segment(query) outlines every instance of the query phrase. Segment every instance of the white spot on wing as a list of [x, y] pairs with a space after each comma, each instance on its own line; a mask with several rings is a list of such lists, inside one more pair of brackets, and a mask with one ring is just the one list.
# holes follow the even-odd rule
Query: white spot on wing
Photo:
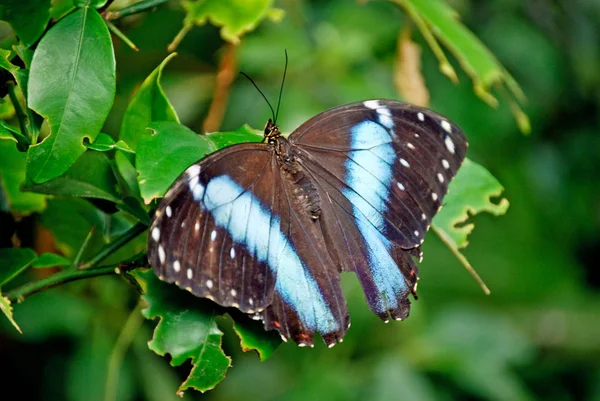
[[212, 279], [211, 281], [210, 279], [206, 281], [206, 286], [209, 290], [210, 289], [214, 286], [213, 285]]
[[444, 120], [441, 120], [441, 126], [446, 132], [451, 133], [452, 129], [451, 125], [448, 121]]
[[163, 248], [161, 244], [158, 248], [158, 253], [160, 262], [163, 263], [165, 262], [166, 258], [166, 256], [164, 248]]
[[441, 173], [437, 173], [437, 177], [440, 183], [443, 183], [444, 182], [444, 178], [442, 174]]
[[455, 153], [455, 146], [453, 142], [449, 136], [446, 136], [444, 140], [446, 146], [449, 152], [453, 154]]
[[403, 191], [405, 190], [405, 186], [402, 183], [398, 182], [397, 181], [397, 185], [399, 189]]
[[423, 212], [421, 216], [422, 220], [426, 220], [427, 217], [426, 216]]
[[442, 159], [442, 164], [445, 169], [449, 169], [450, 168], [450, 164], [449, 163], [446, 159]]
[[251, 297], [248, 301], [249, 305], [253, 305], [253, 300]]
[[423, 122], [424, 120], [424, 114], [420, 112], [417, 115], [419, 120]]
[[234, 247], [232, 247], [230, 251], [230, 255], [231, 259], [234, 259], [236, 254], [235, 251]]
[[172, 210], [170, 206], [167, 206], [166, 209], [166, 215], [169, 217], [173, 216], [172, 215]]
[[414, 235], [418, 237], [419, 235], [419, 231], [415, 230], [414, 233]]
[[231, 289], [231, 290], [230, 292], [233, 297], [234, 297], [238, 294], [237, 293], [235, 289]]
[[160, 237], [160, 229], [158, 227], [154, 227], [152, 231], [152, 238], [155, 240], [153, 241], [158, 241]]
[[192, 269], [188, 268], [187, 273], [187, 278], [191, 280], [193, 276], [193, 274]]
[[413, 150], [415, 149], [414, 144], [413, 146], [410, 142], [409, 144], [408, 142], [407, 147]]
[[199, 222], [196, 222], [194, 227], [196, 231], [198, 231], [200, 227], [200, 226]]
[[192, 165], [186, 170], [186, 174], [191, 177], [197, 177], [199, 174], [201, 170], [200, 166], [198, 165]]
[[173, 268], [175, 272], [179, 272], [181, 268], [180, 262], [177, 260], [175, 260], [173, 264]]
[[381, 107], [378, 101], [379, 100], [371, 100], [363, 102], [364, 106], [370, 109], [376, 109], [380, 107]]
[[211, 233], [211, 241], [215, 241], [217, 234], [216, 230], [213, 230]]
[[438, 195], [436, 193], [432, 193], [431, 196], [433, 200], [433, 201], [437, 201], [438, 199]]
[[409, 168], [410, 166], [409, 164], [405, 159], [401, 158], [400, 159], [400, 163], [405, 167]]

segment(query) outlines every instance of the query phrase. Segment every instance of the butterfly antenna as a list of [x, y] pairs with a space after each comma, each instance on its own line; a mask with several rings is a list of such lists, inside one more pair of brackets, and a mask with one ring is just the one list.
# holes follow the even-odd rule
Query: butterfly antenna
[[267, 98], [257, 85], [252, 78], [245, 73], [244, 72], [240, 72], [240, 74], [241, 74], [247, 78], [254, 86], [266, 101], [272, 113], [273, 118], [273, 122], [277, 121], [276, 120], [276, 116], [274, 110], [272, 106]]
[[285, 49], [285, 64], [283, 76], [281, 85], [280, 90], [276, 112], [274, 122], [276, 122], [278, 117], [282, 95], [282, 93], [286, 77], [286, 75], [288, 64], [288, 56], [287, 49]]

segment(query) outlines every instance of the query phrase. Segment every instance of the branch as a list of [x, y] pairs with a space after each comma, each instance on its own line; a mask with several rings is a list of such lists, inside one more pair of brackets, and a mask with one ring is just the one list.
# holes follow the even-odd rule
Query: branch
[[225, 113], [231, 85], [236, 75], [236, 50], [237, 46], [230, 43], [228, 43], [224, 54], [219, 65], [219, 69], [216, 78], [217, 81], [214, 96], [209, 109], [207, 116], [204, 121], [202, 131], [204, 133], [218, 131], [221, 125]]
[[115, 11], [106, 11], [104, 17], [108, 21], [115, 21], [127, 16], [143, 12], [156, 7], [170, 0], [145, 0], [128, 7]]
[[31, 143], [31, 136], [29, 133], [27, 125], [27, 115], [24, 111], [21, 104], [18, 99], [16, 94], [14, 82], [10, 81], [7, 84], [7, 86], [9, 97], [13, 105], [20, 126], [21, 132], [20, 134], [12, 133], [19, 145], [22, 150], [26, 150]]
[[137, 223], [126, 232], [114, 241], [106, 245], [93, 257], [87, 262], [79, 266], [80, 270], [88, 269], [100, 263], [114, 252], [146, 230], [147, 226], [142, 223]]

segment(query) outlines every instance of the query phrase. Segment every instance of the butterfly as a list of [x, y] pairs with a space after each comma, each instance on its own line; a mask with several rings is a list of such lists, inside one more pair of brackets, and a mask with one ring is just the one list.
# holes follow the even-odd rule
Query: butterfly
[[329, 347], [341, 342], [350, 325], [347, 305], [339, 283], [340, 272], [356, 272], [370, 309], [384, 321], [406, 319], [410, 308], [409, 295], [416, 297], [417, 267], [415, 260], [422, 257], [421, 244], [466, 153], [467, 142], [463, 132], [446, 118], [430, 110], [396, 101], [379, 99], [342, 105], [320, 113], [303, 124], [286, 139], [271, 119], [265, 127], [263, 143], [236, 144], [213, 153], [187, 168], [168, 190], [157, 209], [149, 231], [148, 258], [159, 278], [226, 307], [232, 307], [263, 321], [266, 330], [277, 329], [285, 342], [291, 337], [299, 346], [311, 346], [316, 332]]

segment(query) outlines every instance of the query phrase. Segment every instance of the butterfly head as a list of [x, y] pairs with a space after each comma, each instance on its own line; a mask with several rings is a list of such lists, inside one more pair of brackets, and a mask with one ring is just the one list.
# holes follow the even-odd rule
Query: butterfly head
[[278, 125], [271, 119], [269, 119], [265, 126], [264, 131], [264, 142], [271, 143], [277, 138], [281, 135]]

